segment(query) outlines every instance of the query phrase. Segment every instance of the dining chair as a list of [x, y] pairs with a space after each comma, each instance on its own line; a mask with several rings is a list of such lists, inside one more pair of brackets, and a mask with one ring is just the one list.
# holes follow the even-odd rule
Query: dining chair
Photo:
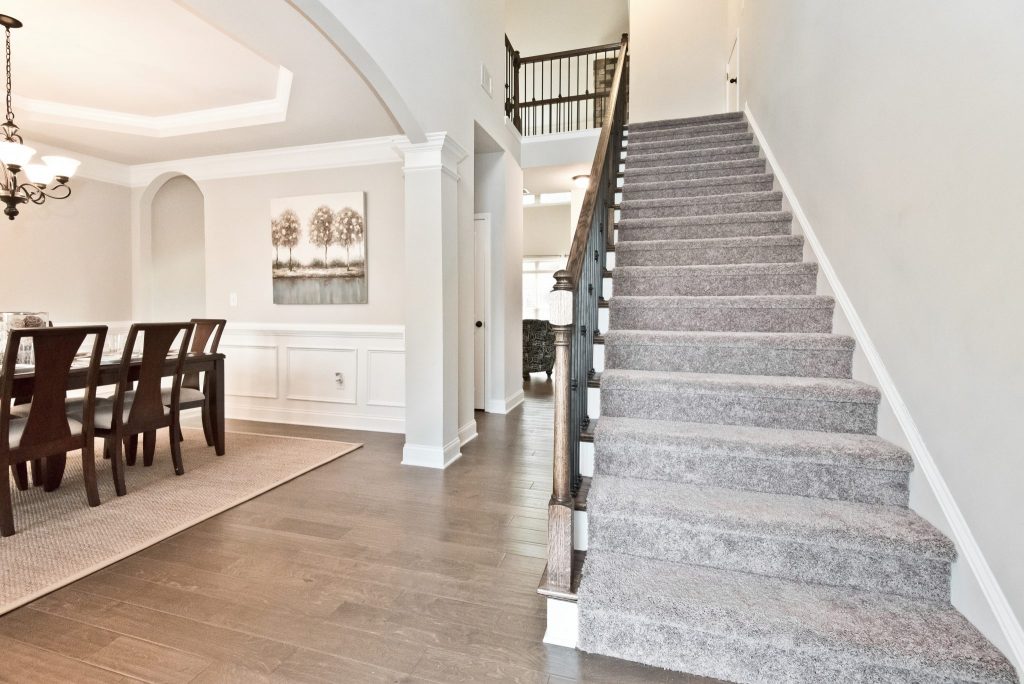
[[[126, 339], [114, 394], [95, 402], [95, 434], [104, 438], [104, 453], [111, 459], [115, 490], [119, 497], [126, 494], [124, 448], [125, 438], [133, 438], [140, 434], [144, 436], [144, 466], [152, 465], [155, 448], [156, 429], [169, 428], [171, 455], [175, 475], [184, 474], [178, 437], [180, 416], [179, 401], [184, 364], [193, 326], [191, 322], [135, 324], [131, 326]], [[161, 383], [167, 363], [174, 364], [171, 379], [171, 400], [166, 406], [162, 398]], [[142, 340], [141, 362], [138, 362], [134, 352], [141, 334]], [[81, 415], [81, 405], [70, 409], [73, 418]], [[139, 368], [133, 389], [133, 364]]]
[[[214, 442], [210, 406], [209, 374], [195, 371], [184, 375], [180, 395], [180, 409], [202, 408], [202, 423], [207, 446], [213, 446]], [[194, 328], [190, 352], [194, 354], [217, 353], [219, 345], [226, 323], [225, 319], [206, 319], [192, 318]], [[169, 405], [171, 398], [171, 389], [165, 388], [163, 394], [164, 403]]]
[[[81, 449], [83, 475], [89, 506], [100, 505], [97, 484], [93, 445], [94, 426], [91, 417], [95, 403], [101, 356], [107, 330], [107, 326], [70, 326], [11, 330], [9, 335], [0, 372], [0, 535], [9, 536], [15, 533], [9, 473], [16, 466]], [[34, 348], [34, 369], [30, 402], [24, 417], [11, 416], [11, 403], [15, 396], [16, 357], [21, 343], [30, 338]], [[73, 419], [68, 417], [65, 408], [69, 377], [77, 355], [90, 336], [94, 338], [88, 357], [86, 388], [82, 402], [87, 418]]]

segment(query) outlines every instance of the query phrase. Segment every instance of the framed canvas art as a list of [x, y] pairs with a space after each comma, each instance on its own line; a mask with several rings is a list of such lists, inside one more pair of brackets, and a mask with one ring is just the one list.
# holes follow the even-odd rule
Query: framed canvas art
[[273, 250], [272, 274], [274, 303], [288, 305], [367, 304], [367, 228], [365, 218], [365, 195], [362, 191], [345, 193], [278, 198], [271, 201], [271, 239]]

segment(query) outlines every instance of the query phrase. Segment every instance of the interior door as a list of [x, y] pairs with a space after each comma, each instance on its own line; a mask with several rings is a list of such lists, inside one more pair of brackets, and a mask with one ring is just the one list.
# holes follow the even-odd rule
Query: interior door
[[739, 34], [737, 31], [732, 47], [726, 69], [726, 111], [739, 111], [741, 108], [739, 94]]
[[489, 336], [490, 271], [489, 267], [490, 249], [490, 229], [491, 223], [489, 214], [476, 214], [474, 218], [474, 310], [475, 314], [474, 345], [474, 407], [479, 410], [486, 410], [487, 385], [489, 377], [488, 368]]

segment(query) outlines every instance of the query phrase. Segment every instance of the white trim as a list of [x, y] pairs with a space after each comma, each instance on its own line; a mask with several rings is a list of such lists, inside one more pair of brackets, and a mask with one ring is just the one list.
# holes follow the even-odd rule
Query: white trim
[[543, 639], [543, 643], [572, 648], [576, 648], [578, 641], [578, 628], [579, 622], [578, 607], [577, 602], [551, 598], [546, 598], [547, 610], [546, 629]]
[[[292, 345], [285, 344], [282, 348], [285, 356], [285, 373], [284, 380], [285, 388], [284, 399], [298, 401], [308, 401], [335, 404], [358, 405], [359, 373], [359, 349], [355, 347], [327, 346]], [[328, 397], [297, 394], [292, 393], [292, 372], [293, 366], [292, 351], [320, 351], [343, 352], [352, 354], [355, 359], [355, 369], [352, 373], [354, 390], [351, 399], [328, 398]], [[343, 375], [343, 383], [347, 381]]]
[[274, 423], [393, 433], [405, 433], [405, 418], [367, 415], [360, 413], [342, 413], [312, 410], [306, 407], [298, 408], [279, 406], [258, 406], [229, 400], [225, 404], [225, 415], [227, 419], [247, 420]]
[[445, 132], [427, 133], [427, 143], [412, 143], [403, 137], [396, 142], [396, 146], [404, 158], [403, 173], [439, 170], [453, 178], [459, 181], [458, 165], [468, 156], [468, 152], [449, 135]]
[[460, 446], [464, 445], [476, 438], [478, 436], [476, 420], [474, 419], [461, 426], [458, 431]]
[[573, 510], [573, 548], [577, 551], [588, 551], [588, 515], [586, 510]]
[[282, 122], [286, 120], [293, 78], [292, 72], [283, 67], [279, 66], [273, 98], [232, 105], [157, 116], [133, 114], [98, 108], [79, 106], [53, 101], [16, 97], [15, 104], [20, 112], [25, 112], [30, 121], [149, 137], [164, 138]]
[[[483, 369], [475, 368], [476, 338], [474, 336], [474, 409], [487, 410], [487, 398], [490, 394], [494, 369], [494, 350], [499, 340], [492, 339], [492, 314], [491, 297], [492, 293], [491, 282], [492, 272], [490, 260], [491, 255], [492, 217], [491, 212], [481, 212], [473, 215], [474, 237], [474, 311], [475, 320], [482, 321], [484, 327], [478, 334], [474, 328], [474, 335], [483, 334]], [[476, 406], [478, 390], [482, 392], [483, 406]], [[483, 311], [476, 310], [477, 297], [482, 298]], [[476, 382], [482, 382], [482, 390], [476, 386]], [[479, 260], [481, 246], [484, 258]]]
[[385, 136], [379, 137], [300, 146], [296, 146], [173, 160], [130, 166], [130, 182], [133, 187], [145, 187], [162, 175], [168, 173], [186, 174], [197, 181], [281, 173], [394, 163], [403, 161], [397, 147], [408, 140], [403, 136]]
[[403, 372], [404, 370], [404, 361], [405, 349], [400, 349], [366, 348], [367, 379], [366, 384], [366, 406], [373, 406], [405, 408], [404, 394], [402, 401], [389, 401], [373, 400], [373, 382], [374, 374], [369, 371], [371, 357], [378, 354], [399, 355], [403, 357]]
[[519, 389], [504, 399], [487, 399], [485, 412], [497, 414], [507, 414], [523, 403], [525, 397], [523, 389]]
[[850, 324], [857, 342], [867, 359], [881, 389], [908, 440], [916, 465], [920, 468], [944, 515], [961, 558], [965, 560], [981, 590], [1009, 646], [1011, 656], [1018, 668], [1024, 667], [1024, 631], [1008, 602], [926, 444], [911, 414], [870, 337], [850, 298], [840, 281], [793, 190], [765, 139], [748, 104], [744, 102], [744, 110], [752, 130], [790, 206], [794, 217], [802, 227], [806, 241], [818, 261], [819, 267], [832, 289], [836, 300]]
[[461, 457], [459, 437], [458, 436], [442, 446], [421, 445], [406, 443], [403, 448], [403, 455], [402, 464], [407, 465], [440, 469], [445, 469]]

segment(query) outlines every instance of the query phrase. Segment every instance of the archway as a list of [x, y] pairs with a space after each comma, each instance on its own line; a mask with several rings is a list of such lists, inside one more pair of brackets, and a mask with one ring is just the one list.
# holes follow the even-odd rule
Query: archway
[[206, 310], [206, 275], [204, 197], [198, 185], [188, 176], [176, 175], [163, 181], [155, 190], [148, 205], [149, 221], [149, 248], [148, 279], [150, 287], [149, 317], [158, 320], [186, 320], [204, 315]]

